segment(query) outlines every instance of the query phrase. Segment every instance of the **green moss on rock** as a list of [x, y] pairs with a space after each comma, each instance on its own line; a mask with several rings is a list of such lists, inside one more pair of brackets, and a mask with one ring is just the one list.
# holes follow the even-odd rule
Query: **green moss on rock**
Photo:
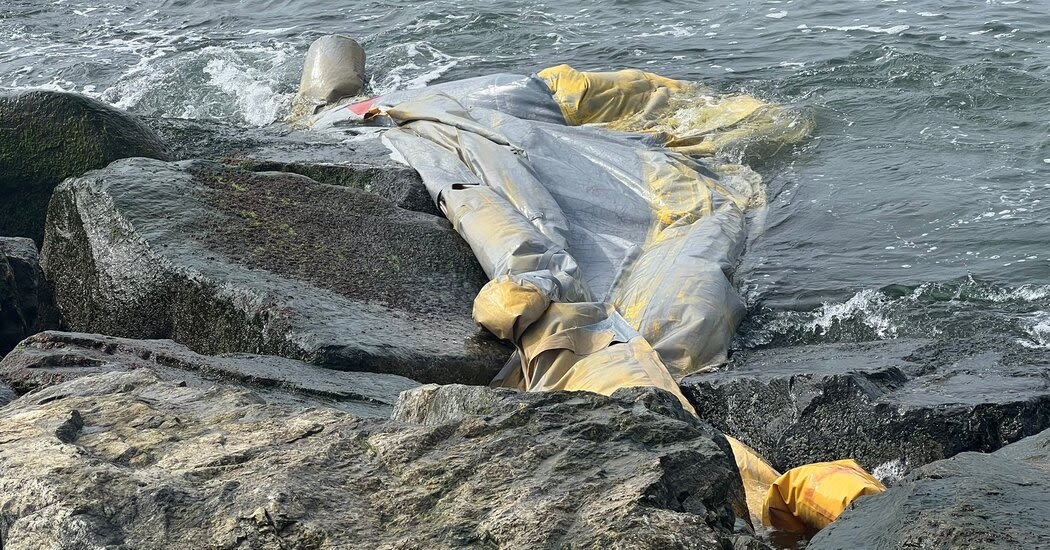
[[41, 90], [0, 94], [0, 235], [32, 237], [38, 244], [42, 242], [47, 205], [54, 187], [67, 177], [78, 176], [89, 170], [103, 167], [119, 158], [135, 157], [166, 158], [164, 144], [154, 132], [134, 117], [90, 98], [75, 94]]

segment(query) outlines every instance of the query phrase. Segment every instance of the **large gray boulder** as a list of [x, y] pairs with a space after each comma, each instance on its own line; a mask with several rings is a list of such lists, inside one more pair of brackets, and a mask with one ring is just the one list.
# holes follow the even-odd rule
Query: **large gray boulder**
[[7, 384], [21, 395], [84, 376], [108, 372], [127, 372], [146, 367], [161, 378], [199, 387], [219, 385], [250, 388], [268, 402], [281, 404], [334, 407], [362, 417], [389, 417], [401, 392], [417, 387], [418, 383], [403, 377], [387, 374], [333, 371], [287, 358], [246, 354], [203, 356], [169, 340], [136, 340], [93, 334], [47, 331], [26, 339], [0, 362], [0, 384]]
[[1027, 350], [1009, 342], [981, 340], [975, 342], [898, 340], [881, 342], [777, 348], [737, 354], [729, 366], [717, 372], [686, 377], [681, 386], [700, 416], [719, 429], [748, 443], [782, 470], [806, 463], [852, 457], [870, 470], [883, 465], [899, 472], [966, 451], [989, 452], [1050, 427], [1050, 357], [1041, 350]]
[[204, 354], [241, 352], [283, 356], [337, 369], [393, 373], [424, 382], [487, 383], [507, 359], [510, 350], [475, 325], [471, 318], [471, 301], [486, 279], [469, 248], [443, 218], [401, 209], [382, 197], [355, 189], [322, 184], [301, 175], [269, 172], [257, 173], [201, 160], [171, 163], [142, 158], [122, 160], [59, 185], [50, 206], [43, 256], [44, 270], [54, 283], [56, 300], [71, 330], [142, 339], [172, 339]]
[[[723, 436], [684, 413], [673, 396], [650, 389], [622, 393], [611, 398], [585, 393], [524, 394], [512, 391], [458, 386], [412, 390], [399, 407], [398, 421], [365, 420], [328, 408], [297, 409], [267, 404], [251, 393], [219, 387], [207, 389], [161, 380], [147, 368], [78, 378], [25, 396], [8, 405], [0, 416], [0, 533], [6, 550], [46, 548], [195, 548], [234, 549], [277, 548], [364, 548], [411, 549], [468, 547], [505, 548], [682, 548], [713, 549], [762, 547], [733, 513], [744, 502], [740, 479]], [[470, 403], [483, 393], [481, 412], [440, 402]]]
[[965, 453], [924, 466], [881, 494], [860, 499], [835, 522], [814, 537], [808, 548], [812, 550], [852, 548], [903, 549], [919, 548], [937, 550], [1004, 548], [1050, 548], [1050, 431], [1045, 431], [989, 454]]
[[65, 178], [80, 175], [89, 170], [102, 167], [117, 159], [129, 157], [167, 158], [163, 143], [151, 129], [131, 115], [90, 98], [76, 94], [43, 90], [0, 92], [0, 235], [31, 237], [39, 243], [43, 237], [46, 209], [54, 187]]
[[8, 238], [0, 237], [0, 358], [24, 338], [39, 331], [58, 327], [59, 320], [50, 288], [41, 269], [35, 243], [29, 238]]

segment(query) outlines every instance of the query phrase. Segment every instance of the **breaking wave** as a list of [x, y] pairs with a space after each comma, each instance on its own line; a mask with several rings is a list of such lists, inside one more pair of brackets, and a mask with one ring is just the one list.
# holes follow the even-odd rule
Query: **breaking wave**
[[1050, 285], [1025, 284], [1014, 287], [968, 277], [958, 281], [942, 283], [926, 283], [915, 286], [891, 285], [876, 289], [862, 289], [843, 301], [825, 301], [817, 308], [806, 311], [776, 310], [765, 308], [760, 302], [752, 304], [752, 311], [738, 335], [737, 348], [748, 348], [772, 345], [797, 345], [878, 340], [900, 337], [964, 337], [977, 334], [995, 334], [1013, 336], [1020, 344], [1034, 348], [1050, 348]]

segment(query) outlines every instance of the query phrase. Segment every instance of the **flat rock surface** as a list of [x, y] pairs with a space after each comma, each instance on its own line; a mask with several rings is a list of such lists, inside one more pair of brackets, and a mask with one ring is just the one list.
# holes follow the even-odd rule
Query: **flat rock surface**
[[904, 549], [913, 548], [936, 549], [1035, 548], [1050, 547], [1050, 431], [1045, 431], [989, 454], [965, 453], [921, 467], [882, 494], [861, 498], [835, 522], [814, 537], [808, 548], [812, 550], [852, 548]]
[[[708, 426], [685, 414], [672, 396], [651, 389], [624, 392], [611, 398], [585, 393], [528, 394], [483, 388], [423, 387], [398, 406], [400, 420], [361, 419], [330, 408], [297, 409], [268, 404], [252, 393], [220, 387], [202, 388], [162, 380], [147, 368], [77, 378], [27, 395], [6, 406], [0, 415], [0, 509], [5, 510], [2, 531], [5, 549], [70, 548], [356, 548], [419, 549], [461, 547], [516, 548], [760, 548], [733, 514], [743, 503], [742, 487], [724, 438]], [[482, 414], [449, 403], [473, 403], [481, 392], [488, 407]]]
[[43, 236], [46, 210], [53, 188], [65, 178], [80, 175], [89, 170], [103, 167], [115, 159], [138, 156], [165, 159], [167, 155], [162, 141], [153, 131], [134, 116], [82, 95], [48, 90], [0, 92], [0, 235], [30, 237], [39, 243]]
[[356, 136], [332, 135], [319, 132], [298, 129], [279, 123], [260, 128], [241, 128], [204, 120], [153, 118], [146, 121], [166, 140], [175, 160], [206, 159], [254, 171], [277, 171], [302, 174], [322, 183], [353, 188], [379, 195], [401, 208], [442, 216], [415, 170], [392, 159], [388, 148], [372, 133]]
[[929, 342], [921, 340], [896, 340], [881, 342], [778, 348], [736, 354], [728, 367], [717, 372], [686, 377], [681, 386], [704, 420], [753, 446], [780, 470], [815, 461], [854, 458], [870, 470], [884, 465], [903, 470], [967, 451], [989, 452], [1050, 427], [1050, 358], [1041, 350], [1027, 350], [1011, 342]]
[[423, 382], [487, 383], [508, 358], [509, 350], [474, 324], [470, 312], [472, 300], [486, 279], [469, 248], [443, 218], [399, 208], [384, 198], [355, 189], [322, 184], [297, 174], [248, 171], [208, 161], [165, 162], [148, 159], [125, 159], [59, 185], [52, 202], [43, 252], [45, 270], [54, 284], [57, 303], [72, 330], [146, 339], [170, 338], [204, 354], [243, 352], [289, 357], [336, 369], [394, 373]]
[[0, 358], [9, 351], [22, 339], [39, 331], [58, 327], [59, 319], [50, 288], [41, 269], [35, 243], [30, 238], [0, 237]]
[[246, 354], [203, 356], [169, 340], [135, 340], [92, 334], [49, 331], [37, 334], [25, 340], [0, 362], [0, 380], [22, 394], [84, 376], [108, 372], [128, 372], [146, 367], [165, 380], [182, 382], [198, 387], [208, 387], [216, 384], [249, 388], [269, 402], [293, 405], [334, 407], [362, 417], [389, 417], [401, 392], [417, 387], [418, 383], [403, 377], [387, 374], [333, 371], [287, 358]]

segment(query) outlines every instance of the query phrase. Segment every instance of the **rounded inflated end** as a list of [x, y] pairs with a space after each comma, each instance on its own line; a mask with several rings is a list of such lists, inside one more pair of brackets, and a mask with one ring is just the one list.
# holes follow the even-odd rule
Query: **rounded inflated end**
[[312, 43], [307, 53], [296, 101], [316, 107], [324, 106], [335, 102], [343, 98], [355, 96], [361, 93], [364, 83], [365, 53], [360, 44], [350, 37], [339, 35], [327, 35], [316, 40]]
[[516, 342], [526, 328], [543, 315], [550, 303], [550, 299], [537, 287], [527, 282], [518, 283], [507, 277], [500, 277], [489, 282], [481, 290], [474, 301], [473, 314], [474, 320], [500, 338]]

